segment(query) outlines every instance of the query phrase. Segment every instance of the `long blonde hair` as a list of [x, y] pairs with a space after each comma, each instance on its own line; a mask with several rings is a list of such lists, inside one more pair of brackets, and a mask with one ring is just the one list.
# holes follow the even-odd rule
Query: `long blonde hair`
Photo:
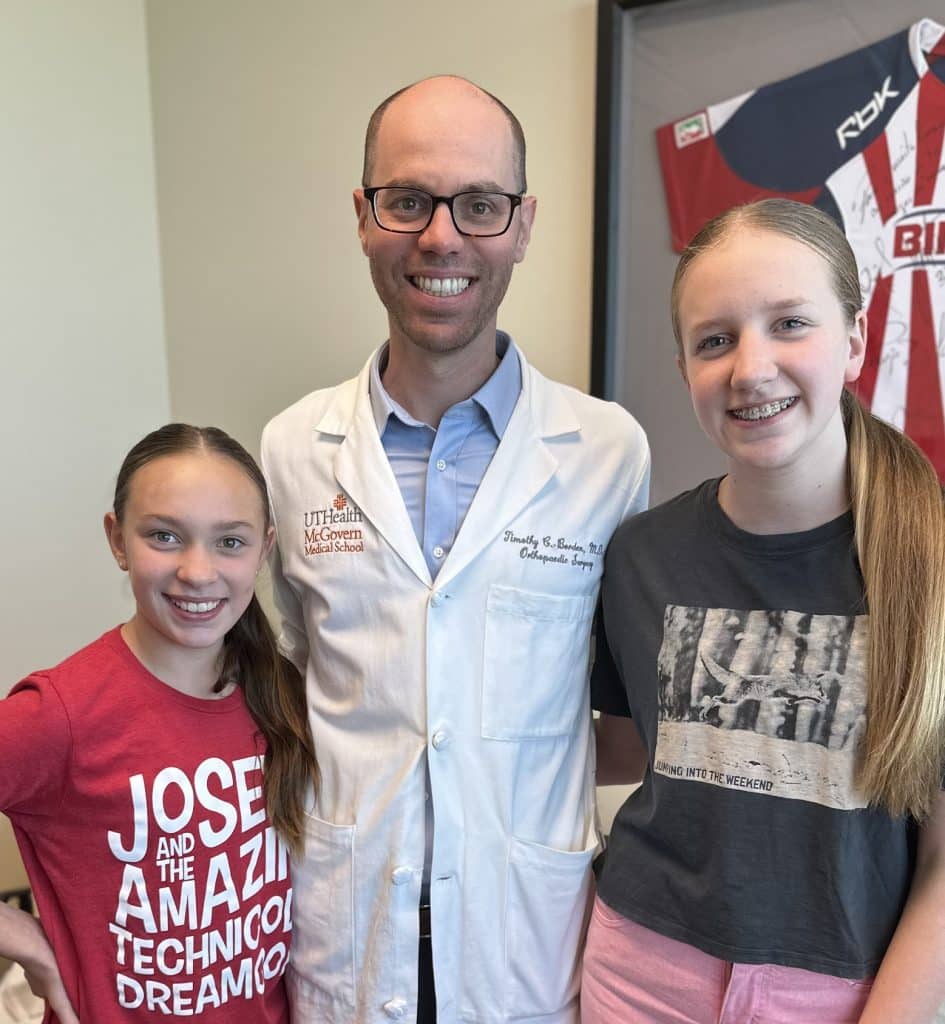
[[[854, 520], [855, 541], [870, 618], [868, 661], [867, 727], [858, 765], [858, 784], [871, 804], [884, 806], [895, 817], [908, 814], [923, 822], [931, 813], [941, 788], [945, 757], [945, 507], [942, 489], [932, 465], [909, 438], [869, 413], [851, 392], [843, 391], [841, 407], [848, 443], [848, 482]], [[687, 246], [678, 263], [671, 291], [672, 326], [680, 352], [679, 298], [683, 279], [694, 261], [740, 226], [773, 232], [805, 244], [824, 259], [848, 326], [863, 307], [855, 256], [837, 223], [816, 208], [786, 199], [769, 199], [728, 210], [705, 225]]]

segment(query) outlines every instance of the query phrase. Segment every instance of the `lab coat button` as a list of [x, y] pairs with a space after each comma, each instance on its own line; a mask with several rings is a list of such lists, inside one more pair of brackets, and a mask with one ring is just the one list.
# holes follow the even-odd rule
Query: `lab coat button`
[[397, 997], [390, 1000], [383, 1005], [383, 1010], [388, 1017], [396, 1020], [404, 1017], [406, 1010], [406, 1000]]
[[391, 880], [394, 885], [402, 885], [408, 882], [412, 876], [412, 872], [410, 868], [405, 866], [400, 866], [393, 870], [391, 876]]
[[432, 737], [432, 744], [435, 749], [439, 750], [443, 748], [448, 744], [449, 740], [448, 734], [442, 731], [436, 731]]
[[438, 607], [442, 604], [444, 599], [442, 594], [440, 592], [436, 592], [431, 595], [430, 602], [433, 607]]

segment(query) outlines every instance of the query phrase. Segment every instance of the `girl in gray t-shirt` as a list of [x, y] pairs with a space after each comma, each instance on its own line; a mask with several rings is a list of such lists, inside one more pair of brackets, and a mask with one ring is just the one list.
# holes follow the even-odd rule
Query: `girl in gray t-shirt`
[[[917, 445], [867, 412], [853, 392], [868, 398], [878, 373], [898, 372], [869, 352], [857, 268], [848, 243], [834, 221], [811, 206], [774, 198], [728, 211], [705, 226], [679, 260], [671, 297], [678, 363], [701, 427], [727, 456], [729, 473], [623, 524], [608, 548], [592, 691], [598, 722], [598, 784], [643, 781], [616, 816], [588, 936], [582, 990], [582, 1024], [857, 1021], [863, 1024], [931, 1020], [945, 993], [945, 803], [941, 783], [945, 730], [945, 518], [940, 481]], [[929, 298], [922, 266], [913, 276], [913, 304]], [[942, 417], [941, 384], [929, 414]]]

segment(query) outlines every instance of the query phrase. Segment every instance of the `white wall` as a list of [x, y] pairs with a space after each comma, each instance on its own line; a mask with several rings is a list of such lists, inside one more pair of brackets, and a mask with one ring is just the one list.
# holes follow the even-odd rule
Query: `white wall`
[[147, 3], [172, 404], [176, 416], [224, 425], [254, 450], [264, 421], [303, 393], [351, 375], [386, 334], [386, 322], [357, 241], [351, 192], [360, 182], [363, 132], [372, 108], [393, 90], [430, 73], [453, 72], [468, 76], [505, 100], [522, 120], [529, 145], [529, 189], [539, 197], [537, 225], [526, 261], [517, 269], [499, 320], [549, 375], [586, 387], [589, 359], [596, 0], [479, 0], [474, 5], [446, 0], [414, 0], [406, 7], [377, 0], [346, 5], [313, 0], [151, 0]]
[[[128, 615], [129, 606], [120, 576], [108, 554], [101, 523], [122, 455], [137, 438], [169, 417], [158, 255], [158, 241], [144, 13], [141, 0], [0, 0], [0, 351], [3, 371], [0, 433], [4, 439], [0, 533], [4, 584], [0, 591], [3, 654], [0, 696], [28, 671], [53, 664]], [[0, 828], [0, 890], [21, 882], [21, 872], [7, 830]]]

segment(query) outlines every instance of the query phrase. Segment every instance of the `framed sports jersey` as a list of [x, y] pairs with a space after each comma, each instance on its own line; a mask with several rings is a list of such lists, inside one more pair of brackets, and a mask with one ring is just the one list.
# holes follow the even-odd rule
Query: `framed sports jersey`
[[821, 207], [841, 224], [856, 254], [869, 324], [866, 362], [854, 389], [876, 415], [904, 430], [924, 449], [945, 483], [945, 153], [945, 28], [927, 17], [888, 37], [817, 67], [689, 114], [657, 129], [657, 137], [674, 248], [679, 252], [707, 219], [735, 204], [769, 196], [786, 196]]
[[[672, 344], [666, 307], [675, 254], [709, 217], [734, 204], [769, 195], [785, 195], [821, 206], [841, 223], [857, 255], [869, 323], [869, 354], [858, 387], [860, 397], [879, 415], [907, 432], [924, 448], [945, 481], [945, 34], [925, 2], [887, 4], [876, 0], [807, 2], [800, 0], [689, 2], [662, 4], [616, 16], [610, 3], [618, 75], [611, 71], [612, 137], [606, 159], [613, 187], [607, 207], [615, 232], [607, 263], [598, 249], [595, 261], [595, 312], [601, 316], [609, 308], [598, 302], [598, 293], [609, 298], [611, 323], [595, 320], [596, 389], [629, 405], [654, 438], [654, 468], [662, 461], [657, 449], [669, 418], [650, 393], [666, 398], [662, 385], [641, 384]], [[702, 448], [691, 454], [673, 423], [674, 445], [664, 456], [676, 462], [681, 486], [690, 486], [704, 472]], [[598, 145], [598, 188], [604, 150]], [[691, 456], [692, 469], [678, 466]], [[682, 487], [669, 485], [662, 497]]]

